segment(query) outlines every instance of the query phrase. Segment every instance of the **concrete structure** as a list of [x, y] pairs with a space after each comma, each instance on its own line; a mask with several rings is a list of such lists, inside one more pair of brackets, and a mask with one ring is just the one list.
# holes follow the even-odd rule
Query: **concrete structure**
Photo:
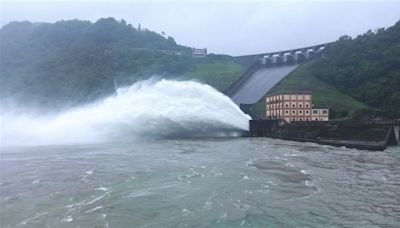
[[328, 121], [329, 119], [329, 109], [312, 109], [311, 117], [313, 121]]
[[251, 67], [237, 80], [233, 83], [225, 90], [225, 94], [229, 96], [235, 103], [239, 105], [248, 104], [254, 104], [261, 100], [264, 100], [265, 94], [279, 82], [283, 78], [288, 74], [294, 70], [299, 65], [282, 65], [279, 67], [275, 67], [267, 68], [263, 67], [259, 68], [260, 67], [256, 64]]
[[251, 65], [255, 61], [261, 65], [265, 67], [272, 67], [278, 65], [278, 66], [283, 64], [285, 65], [296, 64], [301, 63], [309, 59], [323, 55], [322, 53], [325, 49], [330, 43], [320, 44], [311, 46], [294, 49], [273, 52], [248, 55], [238, 56], [234, 57], [236, 61], [242, 64], [247, 65]]
[[192, 54], [193, 57], [198, 58], [206, 58], [207, 56], [207, 51], [206, 47], [205, 49], [195, 49], [194, 47]]
[[384, 150], [391, 145], [398, 145], [400, 140], [399, 138], [400, 120], [388, 121], [372, 121], [366, 122], [344, 121], [323, 121], [293, 122], [289, 124], [285, 124], [282, 119], [268, 119], [264, 120], [249, 120], [249, 137], [268, 137], [303, 142], [311, 142], [335, 146], [342, 146], [366, 150]]
[[292, 92], [290, 93], [284, 93], [272, 95], [266, 97], [266, 117], [275, 119], [283, 119], [287, 122], [298, 121], [311, 121], [312, 101], [312, 96], [311, 92]]
[[288, 123], [296, 121], [329, 121], [329, 109], [312, 109], [312, 92], [291, 92], [289, 93], [282, 93], [278, 94], [270, 95], [266, 97], [266, 117], [270, 119], [283, 119]]
[[249, 66], [245, 72], [223, 92], [232, 99], [235, 103], [241, 107], [250, 107], [263, 99], [268, 92], [283, 78], [298, 67], [302, 63], [315, 59], [323, 57], [323, 51], [329, 46], [329, 43], [322, 44], [282, 51], [272, 52], [259, 54], [234, 57], [234, 61], [244, 66]]

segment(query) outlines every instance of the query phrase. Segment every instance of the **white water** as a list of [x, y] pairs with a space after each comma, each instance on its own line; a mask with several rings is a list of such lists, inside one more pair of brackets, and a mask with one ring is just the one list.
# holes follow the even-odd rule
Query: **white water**
[[119, 89], [116, 94], [96, 103], [72, 109], [66, 112], [52, 116], [32, 116], [7, 112], [1, 114], [1, 146], [28, 145], [69, 144], [91, 143], [134, 140], [145, 137], [155, 138], [164, 137], [205, 137], [232, 136], [239, 130], [248, 130], [248, 121], [250, 117], [246, 115], [227, 97], [210, 86], [190, 81], [172, 81], [166, 80], [156, 81], [152, 79], [145, 81], [139, 82], [127, 88]]

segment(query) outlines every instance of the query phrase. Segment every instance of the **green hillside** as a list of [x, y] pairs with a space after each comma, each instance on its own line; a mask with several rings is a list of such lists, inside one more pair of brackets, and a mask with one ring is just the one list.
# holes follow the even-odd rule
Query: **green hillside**
[[183, 75], [183, 79], [192, 80], [196, 80], [208, 84], [221, 91], [223, 91], [231, 84], [241, 76], [245, 69], [242, 66], [231, 61], [212, 61], [214, 62], [196, 64], [191, 71], [188, 72]]
[[287, 91], [312, 91], [313, 95], [313, 104], [317, 107], [325, 108], [329, 108], [340, 116], [347, 115], [347, 113], [368, 108], [368, 106], [358, 101], [334, 87], [323, 81], [313, 76], [313, 75], [310, 71], [314, 64], [319, 64], [315, 61], [312, 61], [301, 66], [285, 78], [274, 87], [269, 93], [275, 93]]
[[110, 94], [114, 92], [116, 87], [129, 85], [139, 80], [155, 76], [166, 78], [174, 78], [199, 81], [209, 84], [222, 91], [241, 75], [244, 70], [242, 66], [234, 63], [231, 56], [210, 54], [207, 58], [193, 58], [191, 48], [179, 45], [170, 37], [147, 30], [139, 30], [122, 20], [118, 21], [113, 18], [103, 18], [93, 23], [86, 21], [74, 20], [49, 23], [13, 22], [3, 26], [0, 30], [1, 70], [0, 79], [0, 98], [2, 103], [12, 102], [30, 108], [35, 107], [58, 109], [92, 101]]
[[[139, 30], [128, 24], [124, 20], [118, 21], [113, 18], [104, 18], [94, 22], [74, 20], [51, 23], [13, 22], [0, 28], [0, 47], [1, 53], [0, 70], [0, 88], [2, 101], [12, 100], [25, 106], [35, 106], [56, 108], [91, 101], [114, 92], [115, 86], [129, 85], [140, 79], [144, 79], [156, 74], [165, 77], [175, 77], [191, 70], [196, 61], [191, 56], [191, 49], [177, 44], [173, 39], [148, 30]], [[165, 52], [172, 51], [180, 52], [181, 56]]]
[[293, 78], [299, 78], [302, 74], [319, 80], [336, 88], [343, 93], [367, 105], [376, 111], [385, 113], [389, 116], [396, 117], [400, 117], [400, 21], [393, 26], [386, 29], [380, 29], [374, 33], [370, 31], [353, 39], [348, 36], [343, 36], [327, 48], [324, 58], [319, 59], [312, 63], [305, 66], [303, 70], [297, 71]]

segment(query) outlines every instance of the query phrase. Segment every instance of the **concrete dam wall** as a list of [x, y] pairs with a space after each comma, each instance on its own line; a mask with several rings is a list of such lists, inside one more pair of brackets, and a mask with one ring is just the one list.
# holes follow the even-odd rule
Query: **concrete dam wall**
[[228, 94], [235, 103], [239, 105], [242, 104], [252, 104], [256, 103], [271, 89], [281, 80], [300, 65], [295, 65], [287, 65], [265, 68], [261, 67], [253, 73], [248, 76], [245, 80]]
[[235, 57], [235, 61], [244, 66], [249, 66], [243, 75], [223, 92], [228, 96], [238, 105], [244, 105], [251, 106], [259, 101], [281, 80], [303, 63], [318, 58], [323, 57], [323, 52], [329, 43], [307, 47], [283, 51], [252, 55]]

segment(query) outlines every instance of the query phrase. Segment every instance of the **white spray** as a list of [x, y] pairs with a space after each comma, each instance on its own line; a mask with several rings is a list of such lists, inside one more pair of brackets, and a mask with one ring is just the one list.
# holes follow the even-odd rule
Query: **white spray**
[[166, 80], [156, 81], [152, 79], [145, 81], [139, 82], [127, 88], [119, 89], [116, 94], [96, 103], [73, 109], [54, 116], [38, 117], [1, 113], [1, 146], [27, 145], [69, 144], [90, 143], [133, 140], [145, 137], [157, 138], [170, 137], [208, 137], [231, 136], [241, 130], [248, 130], [248, 121], [250, 117], [245, 114], [227, 97], [210, 86], [191, 81], [172, 81]]

